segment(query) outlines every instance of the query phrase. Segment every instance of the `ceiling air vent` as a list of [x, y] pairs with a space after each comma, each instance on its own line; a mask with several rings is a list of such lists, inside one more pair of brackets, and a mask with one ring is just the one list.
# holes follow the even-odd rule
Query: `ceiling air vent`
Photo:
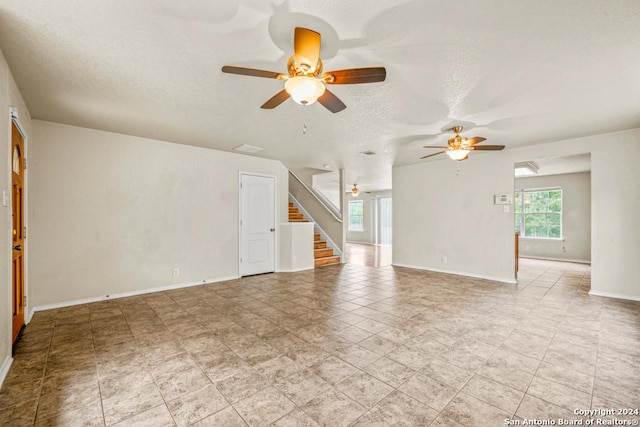
[[263, 150], [263, 148], [246, 144], [242, 144], [233, 148], [233, 150], [248, 153], [255, 153], [259, 151]]

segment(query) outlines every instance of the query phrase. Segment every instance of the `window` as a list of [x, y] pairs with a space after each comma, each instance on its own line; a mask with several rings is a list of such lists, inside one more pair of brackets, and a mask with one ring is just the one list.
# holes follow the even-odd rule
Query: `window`
[[516, 191], [514, 200], [515, 222], [515, 226], [516, 232], [520, 232], [520, 237], [562, 239], [562, 190], [558, 188], [553, 189], [537, 190], [526, 190]]
[[355, 201], [349, 201], [349, 231], [363, 231], [363, 200], [357, 200]]

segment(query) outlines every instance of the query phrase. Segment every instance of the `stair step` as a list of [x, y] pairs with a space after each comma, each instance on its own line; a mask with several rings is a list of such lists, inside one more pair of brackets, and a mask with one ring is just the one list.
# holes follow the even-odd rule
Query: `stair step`
[[320, 267], [330, 265], [340, 264], [340, 256], [330, 256], [332, 257], [317, 258], [314, 263], [315, 267]]
[[301, 213], [289, 213], [289, 220], [296, 219], [304, 219], [304, 215]]
[[320, 233], [314, 233], [314, 241], [319, 241], [320, 239]]
[[327, 242], [325, 241], [315, 241], [314, 244], [314, 249], [322, 249], [327, 247]]
[[332, 248], [324, 248], [320, 249], [315, 249], [314, 252], [314, 258], [316, 259], [321, 258], [330, 257], [334, 255], [333, 250]]
[[290, 212], [288, 213], [299, 213], [299, 212], [298, 208], [294, 207], [289, 207], [288, 211]]
[[292, 202], [288, 202], [288, 206], [290, 207], [294, 207], [294, 203]]
[[305, 222], [303, 223], [309, 222], [309, 221], [303, 218], [295, 219], [297, 218], [291, 219], [290, 217], [289, 222]]

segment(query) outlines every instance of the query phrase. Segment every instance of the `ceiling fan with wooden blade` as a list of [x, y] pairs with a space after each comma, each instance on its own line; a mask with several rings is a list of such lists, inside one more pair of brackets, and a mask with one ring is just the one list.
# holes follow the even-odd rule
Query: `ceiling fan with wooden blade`
[[[441, 151], [441, 152], [430, 154], [419, 158], [422, 159], [423, 159], [435, 156], [440, 154], [445, 153], [445, 151]], [[445, 148], [443, 147], [436, 147], [439, 148]], [[435, 146], [434, 148], [436, 148]]]
[[448, 140], [448, 146], [425, 146], [422, 148], [428, 148], [445, 149], [442, 151], [421, 157], [422, 159], [445, 153], [453, 160], [462, 161], [467, 159], [470, 151], [480, 150], [489, 151], [497, 151], [502, 150], [506, 147], [503, 145], [476, 145], [486, 140], [486, 138], [480, 137], [467, 138], [460, 135], [463, 129], [463, 126], [456, 126], [451, 129], [455, 134], [454, 137]]
[[484, 145], [480, 146], [469, 146], [468, 149], [471, 150], [476, 150], [495, 151], [499, 151], [504, 149], [506, 147], [503, 145]]
[[386, 69], [382, 67], [357, 68], [323, 72], [323, 64], [319, 55], [320, 51], [321, 37], [319, 33], [302, 27], [296, 27], [294, 33], [294, 53], [287, 62], [287, 74], [264, 70], [224, 65], [221, 70], [226, 73], [283, 80], [285, 88], [263, 104], [260, 108], [267, 109], [273, 109], [291, 97], [297, 104], [308, 105], [316, 101], [332, 112], [336, 113], [345, 109], [346, 105], [334, 94], [325, 87], [329, 84], [354, 84], [380, 82], [384, 81], [386, 77]]

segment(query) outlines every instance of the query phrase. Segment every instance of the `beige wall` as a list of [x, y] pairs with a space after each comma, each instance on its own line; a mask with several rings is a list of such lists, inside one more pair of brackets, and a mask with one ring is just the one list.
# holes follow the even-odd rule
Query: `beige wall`
[[514, 224], [513, 213], [503, 213], [503, 207], [493, 203], [494, 194], [513, 192], [513, 164], [503, 152], [489, 154], [483, 153], [461, 163], [459, 173], [455, 162], [447, 158], [393, 169], [393, 264], [482, 277], [505, 281], [514, 281]]
[[[278, 204], [277, 223], [287, 219], [287, 172], [280, 162], [253, 157], [34, 120], [34, 134], [30, 167], [30, 267], [32, 306], [45, 306], [70, 301], [143, 291], [147, 289], [231, 278], [238, 276], [238, 184], [240, 171], [276, 176]], [[180, 277], [173, 277], [172, 268], [180, 268]]]
[[590, 172], [520, 178], [515, 180], [515, 189], [530, 189], [554, 187], [559, 187], [563, 190], [562, 223], [563, 240], [536, 239], [520, 238], [519, 252], [521, 256], [534, 257], [585, 262], [590, 262], [591, 258], [591, 176]]
[[[11, 135], [9, 106], [17, 108], [20, 117], [20, 122], [29, 139], [31, 135], [31, 121], [29, 113], [19, 92], [10, 70], [1, 51], [0, 54], [0, 189], [10, 195], [11, 184], [10, 165], [9, 167]], [[0, 216], [0, 228], [3, 232], [0, 238], [0, 272], [1, 276], [0, 281], [0, 384], [4, 376], [3, 368], [7, 368], [11, 355], [12, 320], [11, 305], [11, 277], [10, 260], [11, 254], [10, 250], [11, 242], [11, 201], [7, 199], [7, 206], [0, 205], [2, 212]], [[27, 140], [27, 158], [29, 154], [30, 147]], [[28, 245], [28, 241], [24, 244]]]

